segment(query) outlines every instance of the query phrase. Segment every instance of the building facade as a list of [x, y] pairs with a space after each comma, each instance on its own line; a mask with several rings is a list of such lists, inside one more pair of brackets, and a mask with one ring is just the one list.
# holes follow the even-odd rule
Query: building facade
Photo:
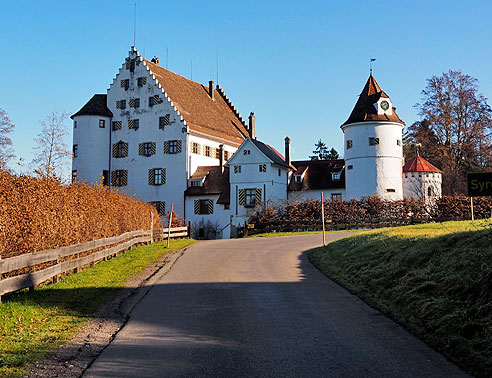
[[398, 116], [390, 98], [380, 87], [371, 73], [347, 121], [341, 126], [344, 136], [344, 159], [290, 161], [290, 139], [286, 136], [284, 155], [255, 137], [255, 115], [251, 113], [247, 124], [220, 86], [211, 81], [206, 86], [183, 77], [160, 66], [157, 57], [149, 61], [141, 56], [133, 47], [109, 87], [106, 94], [95, 94], [73, 117], [73, 180], [104, 183], [109, 186], [121, 188], [127, 193], [154, 205], [160, 214], [166, 214], [172, 203], [178, 215], [192, 221], [198, 238], [235, 237], [238, 227], [243, 226], [257, 206], [297, 200], [319, 199], [321, 191], [325, 199], [340, 200], [359, 199], [370, 194], [389, 200], [399, 200], [404, 197], [422, 199], [428, 202], [441, 196], [441, 172], [419, 156], [403, 167], [402, 130], [405, 124]]

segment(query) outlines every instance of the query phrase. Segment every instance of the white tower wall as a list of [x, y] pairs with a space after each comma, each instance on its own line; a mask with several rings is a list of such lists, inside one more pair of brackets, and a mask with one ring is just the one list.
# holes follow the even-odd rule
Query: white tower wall
[[[346, 194], [347, 199], [358, 199], [367, 195], [377, 195], [386, 200], [399, 200], [403, 198], [402, 175], [402, 133], [403, 125], [395, 122], [374, 121], [349, 124], [341, 127], [344, 133], [344, 147]], [[378, 144], [370, 145], [369, 138], [378, 138]], [[352, 147], [348, 149], [348, 141], [351, 141]]]
[[425, 204], [429, 206], [442, 196], [442, 174], [439, 172], [405, 172], [403, 175], [403, 189], [404, 197], [407, 198], [419, 200], [423, 199]]
[[[72, 159], [72, 171], [77, 171], [77, 181], [84, 181], [93, 183], [102, 180], [103, 171], [109, 169], [109, 138], [111, 118], [97, 115], [81, 115], [73, 118], [75, 127], [73, 130], [73, 145], [77, 145], [77, 156]], [[105, 127], [101, 128], [99, 124], [100, 119], [105, 121]]]

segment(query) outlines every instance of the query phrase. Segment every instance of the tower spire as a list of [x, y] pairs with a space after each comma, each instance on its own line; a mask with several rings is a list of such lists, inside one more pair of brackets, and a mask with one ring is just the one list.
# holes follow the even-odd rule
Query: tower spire
[[373, 55], [370, 55], [370, 75], [372, 76], [373, 69], [372, 68], [372, 61], [373, 63], [376, 59], [371, 56]]

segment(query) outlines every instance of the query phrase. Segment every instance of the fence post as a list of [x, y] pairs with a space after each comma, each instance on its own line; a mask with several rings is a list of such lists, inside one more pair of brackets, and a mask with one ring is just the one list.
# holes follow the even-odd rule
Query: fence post
[[474, 221], [474, 212], [473, 197], [470, 197], [471, 213], [471, 220]]
[[151, 245], [154, 241], [154, 237], [153, 222], [153, 213], [151, 210]]
[[[57, 273], [55, 276], [54, 274], [52, 281], [53, 283], [57, 283], [59, 278], [59, 276]], [[59, 259], [56, 259], [55, 261], [55, 265], [58, 265], [59, 263]]]
[[192, 238], [193, 230], [193, 226], [191, 221], [188, 221], [188, 238]]
[[173, 205], [174, 204], [171, 204], [171, 208], [169, 220], [168, 231], [167, 244], [167, 248], [169, 248], [170, 242], [170, 235], [172, 224]]
[[324, 208], [324, 196], [322, 191], [321, 193], [321, 207], [322, 219], [323, 237], [323, 246], [326, 246], [325, 226]]

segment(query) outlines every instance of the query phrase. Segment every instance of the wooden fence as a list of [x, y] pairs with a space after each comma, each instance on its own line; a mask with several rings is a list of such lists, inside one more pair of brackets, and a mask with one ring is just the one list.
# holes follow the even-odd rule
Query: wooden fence
[[100, 239], [64, 247], [16, 256], [0, 260], [0, 304], [2, 295], [27, 288], [33, 290], [34, 286], [50, 280], [57, 282], [60, 275], [72, 272], [76, 273], [82, 267], [106, 260], [108, 257], [116, 255], [137, 245], [146, 244], [167, 238], [169, 232], [171, 238], [180, 237], [189, 237], [191, 232], [191, 226], [178, 227], [153, 230], [140, 230], [128, 232], [118, 236]]

